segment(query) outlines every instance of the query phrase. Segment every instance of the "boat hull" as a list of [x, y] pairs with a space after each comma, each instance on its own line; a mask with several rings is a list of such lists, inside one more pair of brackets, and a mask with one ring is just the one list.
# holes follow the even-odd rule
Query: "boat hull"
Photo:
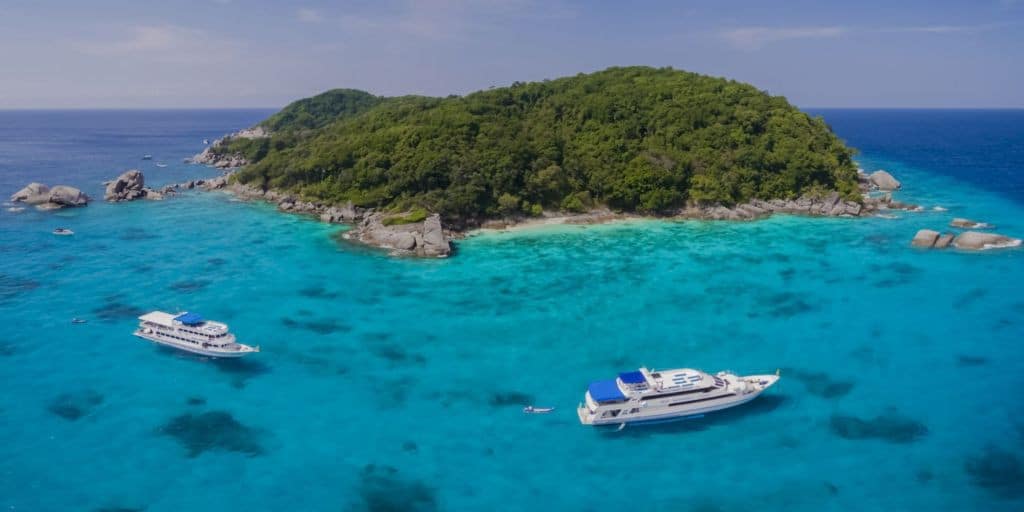
[[213, 350], [199, 346], [191, 346], [179, 343], [156, 336], [138, 330], [133, 333], [137, 337], [169, 347], [192, 353], [211, 357], [224, 358], [240, 358], [255, 351], [253, 350], [241, 350], [233, 351]]
[[617, 426], [625, 424], [635, 425], [663, 423], [696, 418], [706, 414], [738, 406], [749, 402], [761, 395], [762, 391], [750, 393], [732, 400], [710, 405], [688, 409], [684, 411], [675, 411], [661, 412], [653, 410], [646, 414], [641, 414], [625, 418], [620, 417], [614, 418], [589, 418], [586, 407], [577, 408], [578, 415], [582, 424], [596, 426]]

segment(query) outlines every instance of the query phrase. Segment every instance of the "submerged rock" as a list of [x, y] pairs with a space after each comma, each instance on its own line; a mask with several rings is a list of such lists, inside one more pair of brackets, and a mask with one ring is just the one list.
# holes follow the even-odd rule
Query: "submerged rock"
[[968, 457], [963, 468], [970, 477], [973, 484], [1003, 497], [1012, 498], [1024, 495], [1024, 465], [1016, 454], [989, 445], [981, 454]]
[[993, 233], [986, 233], [971, 231], [967, 231], [957, 236], [953, 241], [953, 246], [959, 249], [972, 250], [982, 250], [1000, 248], [1016, 247], [1021, 245], [1021, 240]]
[[871, 184], [877, 189], [885, 191], [890, 191], [899, 190], [901, 187], [901, 183], [892, 176], [891, 174], [884, 170], [879, 170], [870, 174], [868, 178]]
[[923, 423], [892, 413], [878, 416], [872, 419], [863, 419], [847, 415], [836, 414], [831, 417], [830, 426], [834, 434], [844, 438], [853, 440], [878, 439], [893, 443], [910, 443], [927, 434], [928, 430]]
[[398, 471], [395, 467], [370, 464], [363, 468], [359, 490], [362, 503], [347, 508], [351, 510], [365, 510], [373, 512], [432, 512], [439, 509], [435, 490], [421, 481], [407, 479], [400, 476]]
[[67, 420], [74, 421], [86, 415], [103, 402], [104, 399], [102, 395], [92, 390], [84, 390], [59, 395], [52, 401], [48, 407], [50, 412]]
[[259, 441], [259, 432], [238, 422], [231, 414], [223, 411], [213, 411], [198, 414], [186, 413], [173, 418], [160, 428], [160, 432], [176, 439], [186, 448], [189, 457], [195, 457], [208, 450], [218, 450], [238, 452], [250, 455], [260, 455], [264, 451]]

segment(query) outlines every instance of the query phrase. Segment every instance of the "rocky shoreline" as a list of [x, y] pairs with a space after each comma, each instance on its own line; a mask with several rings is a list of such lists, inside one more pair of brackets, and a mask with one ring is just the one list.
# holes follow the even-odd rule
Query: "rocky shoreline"
[[[651, 217], [599, 208], [584, 213], [544, 212], [539, 216], [515, 216], [497, 219], [467, 220], [456, 226], [445, 226], [439, 214], [394, 213], [359, 207], [349, 203], [340, 205], [304, 200], [291, 194], [261, 189], [230, 180], [236, 168], [248, 163], [242, 155], [216, 154], [214, 148], [233, 138], [257, 138], [270, 136], [262, 127], [232, 133], [218, 140], [188, 161], [224, 170], [225, 174], [214, 178], [192, 180], [155, 189], [146, 187], [143, 173], [136, 169], [128, 170], [106, 184], [104, 199], [110, 203], [141, 199], [160, 200], [185, 190], [223, 190], [243, 200], [259, 200], [274, 203], [279, 211], [312, 216], [323, 222], [350, 225], [351, 229], [340, 234], [343, 239], [387, 250], [394, 256], [446, 257], [453, 253], [452, 241], [478, 230], [507, 230], [554, 224], [596, 224]], [[711, 220], [744, 221], [761, 219], [776, 214], [801, 215], [823, 217], [849, 217], [884, 216], [890, 210], [921, 211], [925, 208], [894, 200], [891, 193], [900, 189], [902, 184], [884, 169], [868, 174], [858, 168], [858, 181], [861, 194], [860, 201], [845, 200], [835, 191], [821, 195], [806, 195], [793, 199], [752, 200], [734, 206], [693, 204], [659, 217], [670, 220]], [[950, 246], [960, 249], [973, 250], [1020, 246], [1020, 240], [997, 234], [967, 231], [957, 235], [924, 229], [919, 231], [910, 244], [915, 247], [940, 249]], [[51, 189], [42, 184], [32, 183], [11, 196], [11, 201], [35, 204], [40, 210], [86, 205], [90, 198], [74, 187], [58, 186]], [[956, 217], [949, 226], [959, 229], [988, 229], [990, 224]]]

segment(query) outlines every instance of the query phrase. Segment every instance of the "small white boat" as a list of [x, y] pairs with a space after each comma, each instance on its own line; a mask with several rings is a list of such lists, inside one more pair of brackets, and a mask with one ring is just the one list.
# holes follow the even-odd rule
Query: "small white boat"
[[59, 227], [55, 229], [51, 232], [55, 235], [62, 236], [67, 236], [74, 235], [74, 232], [72, 230], [65, 228]]
[[82, 324], [87, 323], [87, 320], [75, 317], [71, 319], [71, 323], [74, 324]]
[[204, 145], [208, 145], [209, 144], [209, 140], [207, 139], [203, 139], [203, 143]]
[[544, 414], [552, 412], [555, 410], [555, 407], [536, 407], [532, 406], [527, 406], [523, 408], [523, 413], [528, 414]]
[[580, 422], [585, 425], [621, 425], [639, 423], [656, 423], [701, 416], [707, 413], [733, 407], [751, 401], [778, 381], [779, 374], [740, 376], [724, 371], [714, 375], [688, 368], [657, 371], [641, 368], [636, 371], [620, 373], [616, 379], [592, 382], [585, 395], [585, 401], [577, 409]]
[[185, 312], [174, 314], [158, 311], [154, 311], [139, 317], [140, 324], [133, 334], [144, 339], [189, 352], [214, 357], [236, 358], [254, 352], [259, 352], [259, 347], [246, 345], [237, 342], [234, 334], [230, 333], [226, 324], [206, 320], [196, 313]]
[[163, 163], [156, 163], [155, 166], [159, 168], [166, 168], [167, 166], [167, 164]]

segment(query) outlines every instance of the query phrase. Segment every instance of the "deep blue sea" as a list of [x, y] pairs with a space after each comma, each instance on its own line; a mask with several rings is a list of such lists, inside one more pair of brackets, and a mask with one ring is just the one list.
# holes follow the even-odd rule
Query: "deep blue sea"
[[[905, 184], [897, 198], [928, 207], [896, 218], [816, 219], [781, 216], [750, 223], [653, 221], [599, 226], [553, 227], [476, 236], [459, 242], [457, 256], [444, 260], [398, 259], [335, 241], [340, 229], [217, 193], [190, 193], [161, 202], [102, 203], [56, 212], [0, 212], [0, 509], [25, 511], [422, 510], [600, 511], [642, 508], [701, 511], [946, 510], [1024, 510], [1024, 250], [978, 252], [912, 250], [907, 243], [919, 228], [943, 229], [954, 215], [990, 222], [1003, 234], [1024, 237], [1024, 111], [909, 111], [817, 110], [860, 154], [864, 169], [887, 168]], [[149, 184], [173, 183], [217, 172], [181, 162], [203, 148], [202, 141], [255, 123], [270, 111], [0, 112], [0, 193], [5, 197], [30, 181], [75, 185], [101, 200], [102, 182], [129, 168], [142, 168]], [[780, 385], [748, 405], [693, 421], [613, 431], [579, 426], [574, 409], [589, 382], [642, 365], [762, 373], [783, 369]], [[138, 314], [152, 309], [193, 310], [228, 323], [244, 342], [261, 345], [262, 352], [242, 361], [219, 362], [162, 349], [131, 336]], [[558, 407], [552, 415], [523, 415], [525, 403]], [[73, 238], [51, 235], [57, 225], [75, 230]]]

